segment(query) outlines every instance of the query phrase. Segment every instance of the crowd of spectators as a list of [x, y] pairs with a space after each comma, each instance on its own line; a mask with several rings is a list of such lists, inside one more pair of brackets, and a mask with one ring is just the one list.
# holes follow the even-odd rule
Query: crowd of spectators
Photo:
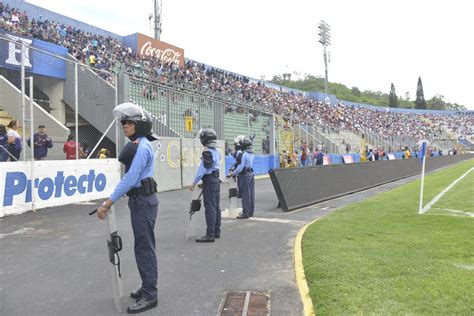
[[[295, 91], [282, 88], [276, 88], [264, 82], [250, 79], [244, 76], [209, 67], [188, 59], [182, 69], [173, 63], [164, 64], [157, 60], [149, 57], [137, 57], [134, 50], [116, 39], [86, 32], [76, 28], [54, 22], [40, 16], [36, 19], [28, 17], [27, 13], [0, 3], [0, 28], [12, 34], [36, 38], [66, 47], [75, 58], [98, 70], [117, 71], [124, 68], [129, 75], [143, 78], [151, 82], [184, 86], [188, 89], [193, 89], [203, 93], [209, 93], [231, 99], [239, 103], [250, 105], [257, 109], [275, 113], [284, 117], [288, 121], [315, 124], [322, 126], [348, 129], [361, 133], [379, 134], [385, 137], [402, 136], [424, 139], [444, 138], [447, 132], [453, 132], [459, 135], [468, 136], [474, 135], [474, 116], [457, 114], [421, 114], [390, 112], [383, 108], [377, 109], [360, 106], [352, 106], [341, 103], [330, 105], [315, 100]], [[105, 80], [111, 80], [111, 76], [104, 72], [97, 72]], [[151, 89], [143, 93], [148, 96], [153, 93]]]

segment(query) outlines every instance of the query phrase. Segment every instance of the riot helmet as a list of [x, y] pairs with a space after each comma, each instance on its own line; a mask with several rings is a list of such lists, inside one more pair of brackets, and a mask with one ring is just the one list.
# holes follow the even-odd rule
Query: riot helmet
[[235, 151], [241, 150], [242, 148], [242, 141], [244, 140], [245, 136], [243, 135], [239, 135], [235, 137], [234, 141], [234, 145]]
[[244, 137], [244, 139], [242, 141], [242, 150], [247, 152], [252, 153], [253, 151], [253, 145], [252, 140], [248, 137]]
[[209, 128], [204, 128], [200, 130], [199, 131], [197, 135], [199, 137], [200, 141], [203, 146], [211, 147], [215, 148], [217, 145], [217, 141], [216, 143], [217, 138], [217, 134], [216, 133], [213, 129]]
[[113, 116], [117, 119], [123, 124], [127, 121], [132, 121], [135, 125], [135, 137], [146, 137], [148, 140], [153, 141], [159, 139], [157, 135], [153, 133], [152, 126], [153, 118], [149, 112], [141, 108], [140, 106], [130, 102], [126, 102], [116, 106], [113, 111]]

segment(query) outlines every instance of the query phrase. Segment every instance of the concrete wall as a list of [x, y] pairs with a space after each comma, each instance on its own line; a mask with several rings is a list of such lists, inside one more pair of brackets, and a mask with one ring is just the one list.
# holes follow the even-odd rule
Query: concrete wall
[[63, 101], [64, 81], [56, 79], [39, 76], [34, 76], [34, 85], [45, 93], [49, 98], [50, 103], [49, 103], [51, 110], [50, 114], [54, 117], [59, 121], [64, 124], [66, 123], [66, 114], [65, 105]]
[[[185, 138], [179, 138], [163, 137], [158, 141], [152, 142], [155, 153], [155, 173], [154, 177], [158, 184], [158, 191], [165, 191], [179, 189], [191, 185], [194, 179], [201, 160], [201, 155], [203, 147], [197, 139]], [[224, 145], [224, 141], [218, 141], [218, 149], [221, 154], [220, 176], [221, 180], [225, 180], [225, 168]]]
[[[103, 134], [114, 118], [113, 119], [112, 111], [115, 106], [115, 91], [114, 87], [99, 77], [92, 71], [84, 67], [78, 66], [78, 111], [81, 116]], [[67, 78], [64, 84], [64, 101], [73, 109], [75, 109], [75, 67], [73, 63], [67, 63]], [[115, 143], [115, 129], [112, 128], [106, 136]]]

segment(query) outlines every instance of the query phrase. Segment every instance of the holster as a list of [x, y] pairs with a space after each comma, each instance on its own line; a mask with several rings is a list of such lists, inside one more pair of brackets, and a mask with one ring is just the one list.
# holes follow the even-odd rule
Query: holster
[[157, 193], [157, 184], [153, 177], [149, 177], [141, 180], [141, 186], [137, 188], [133, 188], [126, 193], [127, 196], [132, 197], [142, 195], [147, 196], [152, 194]]
[[229, 198], [237, 197], [238, 195], [238, 189], [236, 188], [230, 188], [229, 191]]

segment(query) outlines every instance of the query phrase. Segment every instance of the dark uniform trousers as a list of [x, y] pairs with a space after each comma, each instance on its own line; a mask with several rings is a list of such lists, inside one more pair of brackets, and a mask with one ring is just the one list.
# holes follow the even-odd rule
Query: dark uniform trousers
[[218, 174], [209, 174], [202, 177], [203, 183], [203, 195], [205, 211], [205, 215], [207, 227], [206, 234], [209, 237], [215, 237], [220, 235], [221, 219], [221, 212], [219, 204], [220, 202], [220, 182]]
[[157, 258], [155, 248], [155, 240], [154, 229], [158, 208], [158, 199], [156, 194], [146, 195], [140, 195], [129, 197], [128, 205], [131, 212], [131, 222], [134, 235], [134, 249], [136, 261], [142, 281], [142, 285], [143, 295], [145, 299], [150, 300], [156, 299], [158, 294], [157, 285], [158, 280], [157, 263]]
[[244, 171], [238, 175], [238, 180], [240, 184], [239, 189], [241, 192], [242, 203], [243, 213], [246, 216], [251, 217], [254, 215], [255, 195], [255, 191], [254, 176], [253, 172]]

